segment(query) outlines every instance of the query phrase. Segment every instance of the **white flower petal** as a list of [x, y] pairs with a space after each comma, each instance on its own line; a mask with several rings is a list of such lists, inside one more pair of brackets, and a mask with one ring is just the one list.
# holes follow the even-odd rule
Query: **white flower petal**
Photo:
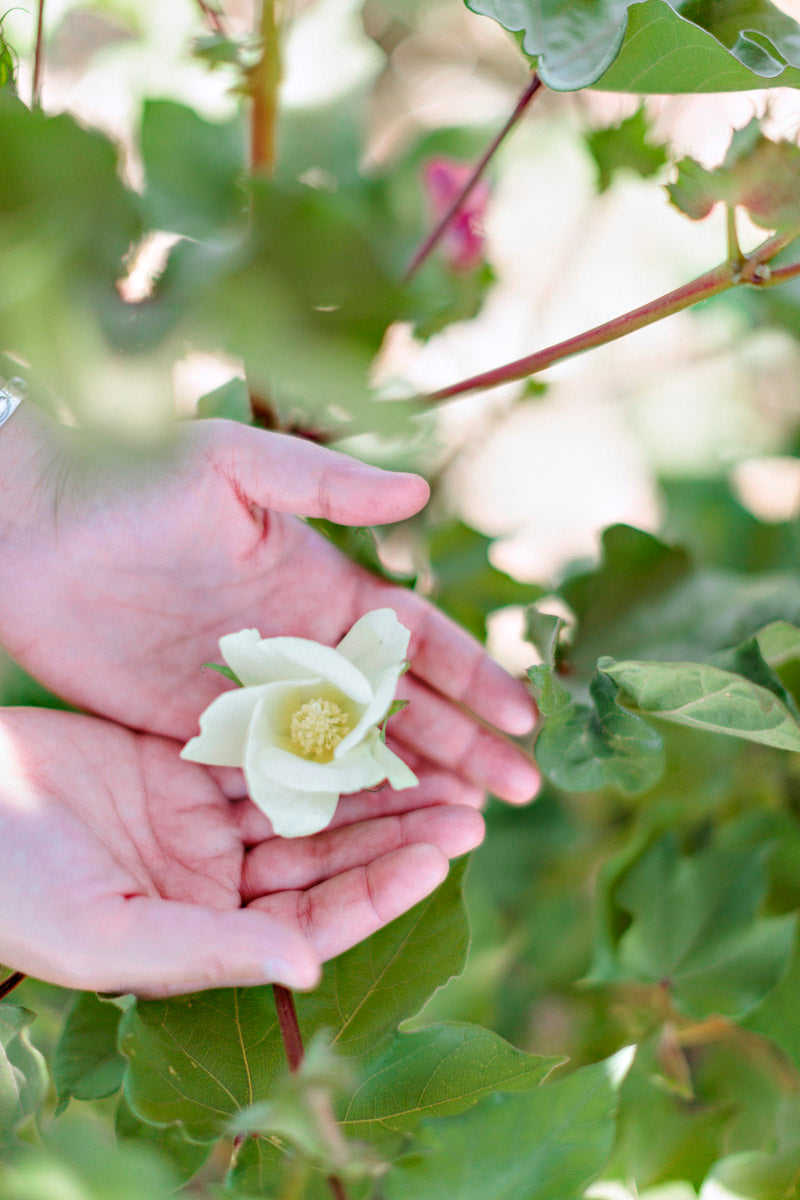
[[385, 745], [379, 733], [375, 730], [375, 739], [370, 741], [373, 755], [383, 771], [384, 776], [394, 790], [402, 790], [419, 785], [419, 781], [413, 772], [401, 758]]
[[351, 732], [334, 749], [334, 758], [338, 759], [362, 741], [371, 727], [375, 726], [383, 720], [393, 700], [402, 668], [402, 665], [389, 667], [377, 676], [373, 683], [374, 695]]
[[282, 837], [299, 837], [314, 834], [325, 828], [333, 818], [339, 798], [339, 793], [308, 792], [291, 788], [261, 776], [257, 773], [247, 772], [248, 789], [251, 799], [270, 818], [275, 834]]
[[[368, 679], [358, 666], [333, 648], [307, 639], [290, 637], [278, 637], [264, 640], [263, 646], [280, 655], [291, 664], [303, 668], [311, 675], [320, 676], [359, 704], [366, 704], [372, 698], [372, 688]], [[282, 678], [288, 678], [285, 672]]]
[[295, 661], [289, 659], [273, 646], [276, 641], [285, 641], [293, 639], [263, 639], [257, 629], [246, 629], [223, 637], [219, 641], [220, 650], [225, 661], [246, 687], [281, 681], [304, 680], [320, 672], [310, 671]]
[[189, 741], [181, 751], [181, 758], [210, 765], [238, 767], [243, 765], [248, 731], [255, 711], [264, 692], [263, 688], [239, 688], [221, 693], [200, 716], [200, 734]]
[[327, 763], [310, 762], [275, 745], [261, 745], [254, 749], [252, 759], [248, 745], [248, 762], [252, 762], [260, 775], [268, 777], [285, 786], [313, 792], [327, 792], [350, 793], [374, 786], [383, 780], [385, 776], [370, 748], [364, 744], [356, 747], [340, 760], [333, 760]]
[[346, 658], [357, 665], [373, 686], [378, 676], [389, 667], [402, 665], [406, 658], [411, 634], [399, 621], [393, 609], [384, 608], [371, 611], [358, 620], [337, 646], [337, 651]]

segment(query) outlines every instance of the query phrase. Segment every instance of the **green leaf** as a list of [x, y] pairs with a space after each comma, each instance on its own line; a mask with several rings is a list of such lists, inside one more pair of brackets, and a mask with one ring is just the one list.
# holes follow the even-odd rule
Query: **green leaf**
[[774, 142], [761, 133], [758, 119], [754, 118], [748, 126], [734, 132], [730, 147], [722, 165], [710, 171], [688, 157], [678, 163], [678, 180], [666, 187], [673, 205], [692, 219], [698, 220], [707, 216], [717, 203], [745, 208], [753, 221], [767, 229], [785, 230], [800, 225], [800, 148], [787, 141]]
[[234, 377], [216, 389], [201, 396], [198, 401], [197, 414], [199, 418], [222, 418], [252, 425], [253, 417], [249, 393], [246, 382], [242, 377]]
[[566, 624], [564, 618], [540, 611], [535, 604], [530, 604], [526, 611], [526, 637], [532, 643], [539, 654], [543, 663], [549, 666], [554, 666], [558, 657], [560, 635]]
[[741, 1023], [744, 1027], [772, 1039], [789, 1055], [796, 1067], [800, 1070], [800, 1008], [796, 1000], [800, 992], [800, 937], [796, 937], [794, 948], [785, 973], [776, 986]]
[[239, 687], [243, 686], [242, 682], [234, 671], [226, 665], [209, 662], [205, 662], [201, 666], [215, 671], [233, 682]]
[[246, 163], [244, 127], [239, 118], [223, 123], [210, 122], [202, 118], [195, 110], [170, 100], [147, 100], [143, 108], [140, 141], [146, 180], [144, 198], [150, 227], [200, 239], [217, 236], [228, 226], [240, 223], [246, 209], [246, 197], [239, 181]]
[[793, 715], [772, 691], [732, 672], [702, 663], [618, 662], [602, 658], [598, 664], [600, 672], [614, 680], [626, 700], [646, 714], [679, 724], [730, 735], [782, 749], [800, 751], [800, 726]]
[[710, 0], [649, 0], [639, 3], [630, 3], [625, 37], [616, 60], [596, 85], [603, 90], [636, 92], [644, 94], [731, 91], [780, 86], [799, 86], [800, 41], [797, 22], [767, 0], [739, 0], [734, 4], [720, 4]]
[[609, 976], [668, 986], [675, 1005], [688, 1016], [702, 1019], [716, 1012], [736, 1018], [754, 1007], [776, 986], [789, 960], [796, 924], [794, 915], [761, 918], [755, 915], [766, 891], [765, 856], [767, 849], [739, 851], [713, 847], [689, 859], [680, 857], [675, 836], [669, 833], [652, 845], [625, 874], [615, 891], [616, 903], [630, 914], [631, 924], [618, 940], [616, 969]]
[[532, 58], [545, 84], [557, 90], [573, 90], [593, 84], [606, 90], [645, 93], [715, 92], [782, 85], [797, 86], [800, 76], [800, 32], [795, 21], [766, 0], [742, 0], [734, 6], [717, 4], [710, 0], [577, 0], [468, 0], [471, 10], [494, 18], [508, 30], [522, 33], [522, 50]]
[[387, 1200], [436, 1200], [445, 1195], [454, 1200], [561, 1200], [578, 1195], [600, 1172], [613, 1144], [618, 1087], [631, 1056], [625, 1050], [615, 1059], [581, 1069], [562, 1080], [545, 1084], [522, 1096], [491, 1096], [464, 1115], [425, 1126], [419, 1150], [402, 1159], [388, 1176], [385, 1185]]
[[331, 1043], [343, 1053], [357, 1057], [376, 1053], [390, 1042], [400, 1022], [416, 1013], [435, 990], [463, 968], [470, 937], [461, 892], [464, 862], [451, 867], [450, 875], [433, 894], [391, 924], [327, 964], [321, 985], [312, 992], [295, 997], [301, 1028], [310, 1035], [325, 1028], [332, 1033]]
[[351, 1136], [373, 1138], [381, 1131], [409, 1131], [423, 1118], [446, 1116], [464, 1111], [490, 1092], [526, 1091], [539, 1084], [564, 1058], [546, 1058], [521, 1052], [489, 1030], [474, 1025], [446, 1023], [409, 1033], [398, 1033], [382, 1053], [364, 1064], [359, 1085], [339, 1110], [338, 1118]]
[[569, 791], [592, 791], [611, 785], [628, 794], [637, 794], [656, 784], [664, 769], [663, 739], [642, 718], [625, 710], [617, 702], [617, 688], [606, 676], [597, 671], [590, 684], [591, 706], [569, 700], [569, 694], [551, 669], [542, 666], [529, 669], [537, 701], [545, 720], [535, 745], [536, 760], [544, 774], [557, 786]]
[[12, 1142], [18, 1125], [41, 1107], [47, 1092], [49, 1079], [44, 1057], [29, 1042], [27, 1028], [35, 1018], [35, 1014], [19, 1006], [5, 1002], [0, 1004], [0, 1146]]
[[[235, 1113], [267, 1098], [285, 1063], [271, 987], [209, 991], [162, 1001], [140, 1001], [124, 1015], [120, 1028], [120, 1048], [129, 1060], [125, 1086], [125, 1096], [137, 1118], [156, 1125], [182, 1124], [187, 1136], [200, 1142], [219, 1138]], [[295, 996], [298, 1018], [306, 1041], [325, 1029], [335, 1049], [351, 1057], [379, 1052], [392, 1038], [400, 1021], [416, 1012], [432, 992], [463, 966], [469, 938], [461, 894], [462, 865], [456, 865], [439, 889], [413, 909], [327, 965], [317, 990]]]
[[586, 143], [598, 170], [597, 189], [600, 194], [608, 190], [618, 172], [631, 172], [644, 179], [654, 176], [668, 161], [665, 146], [652, 142], [652, 134], [644, 107], [640, 106], [634, 113], [617, 124], [609, 127], [593, 130], [585, 136]]
[[284, 1060], [271, 987], [211, 991], [160, 1001], [140, 1001], [124, 1016], [120, 1028], [120, 1048], [129, 1060], [125, 1086], [125, 1096], [136, 1117], [154, 1125], [181, 1124], [188, 1138], [206, 1142], [222, 1136], [232, 1114], [267, 1096]]
[[64, 1111], [71, 1097], [81, 1100], [98, 1099], [112, 1094], [121, 1088], [125, 1063], [117, 1048], [117, 1035], [121, 1012], [114, 1004], [102, 1001], [91, 991], [77, 994], [68, 1012], [62, 1032], [53, 1054], [52, 1065], [53, 1077], [59, 1099], [57, 1112]]
[[541, 594], [541, 590], [530, 584], [520, 583], [490, 564], [488, 554], [493, 541], [458, 520], [431, 528], [427, 533], [427, 550], [433, 578], [432, 596], [440, 607], [481, 641], [486, 639], [486, 618], [490, 612], [509, 605], [526, 604]]

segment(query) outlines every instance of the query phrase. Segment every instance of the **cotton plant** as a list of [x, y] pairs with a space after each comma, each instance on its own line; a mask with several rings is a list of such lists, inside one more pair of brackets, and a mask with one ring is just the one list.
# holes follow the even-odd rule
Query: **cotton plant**
[[340, 796], [376, 786], [386, 780], [396, 791], [418, 785], [416, 775], [385, 743], [383, 724], [392, 709], [399, 679], [405, 668], [410, 635], [391, 608], [372, 610], [357, 621], [335, 648], [304, 638], [283, 636], [263, 638], [257, 629], [246, 629], [221, 637], [219, 645], [229, 676], [242, 686], [219, 695], [200, 716], [200, 734], [189, 741], [180, 754], [186, 759], [209, 765], [243, 768], [250, 798], [269, 818], [277, 836], [304, 837], [327, 827], [334, 815]]

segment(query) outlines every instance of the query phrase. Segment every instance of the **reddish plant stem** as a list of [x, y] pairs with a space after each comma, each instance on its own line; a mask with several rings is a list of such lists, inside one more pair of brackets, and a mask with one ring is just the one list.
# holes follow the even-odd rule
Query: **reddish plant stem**
[[800, 230], [767, 239], [739, 264], [724, 263], [690, 282], [640, 307], [582, 333], [527, 356], [460, 381], [421, 398], [429, 402], [439, 402], [477, 390], [489, 388], [524, 379], [564, 359], [610, 342], [741, 284], [768, 286], [800, 273], [800, 265], [769, 271], [766, 264], [800, 235]]
[[223, 36], [227, 36], [227, 30], [224, 19], [223, 14], [205, 0], [197, 0], [198, 6], [215, 32]]
[[278, 984], [273, 984], [273, 991], [280, 1030], [287, 1061], [290, 1071], [294, 1073], [299, 1069], [304, 1057], [304, 1048], [292, 992], [288, 989]]
[[11, 993], [18, 985], [24, 981], [27, 976], [21, 972], [14, 972], [0, 983], [0, 1000], [4, 999], [7, 995]]
[[[292, 992], [280, 984], [273, 984], [273, 991], [280, 1030], [289, 1069], [293, 1073], [299, 1070], [304, 1057], [304, 1048]], [[335, 1175], [326, 1176], [326, 1181], [335, 1200], [349, 1200], [342, 1179]]]
[[44, 0], [39, 0], [38, 7], [37, 27], [35, 45], [31, 92], [31, 108], [39, 108], [40, 100], [43, 64], [43, 28]]
[[542, 84], [541, 80], [535, 72], [530, 81], [519, 98], [512, 113], [500, 131], [492, 141], [476, 165], [466, 183], [447, 211], [441, 218], [416, 252], [404, 275], [404, 281], [410, 280], [427, 258], [438, 243], [483, 175], [487, 166], [503, 141], [521, 118]]

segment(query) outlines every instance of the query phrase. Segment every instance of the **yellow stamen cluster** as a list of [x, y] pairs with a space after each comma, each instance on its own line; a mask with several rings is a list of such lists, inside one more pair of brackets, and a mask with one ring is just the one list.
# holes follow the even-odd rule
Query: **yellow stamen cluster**
[[339, 743], [350, 731], [349, 716], [333, 701], [322, 699], [312, 699], [303, 704], [291, 717], [290, 730], [292, 743], [303, 756], [321, 759], [330, 754]]

